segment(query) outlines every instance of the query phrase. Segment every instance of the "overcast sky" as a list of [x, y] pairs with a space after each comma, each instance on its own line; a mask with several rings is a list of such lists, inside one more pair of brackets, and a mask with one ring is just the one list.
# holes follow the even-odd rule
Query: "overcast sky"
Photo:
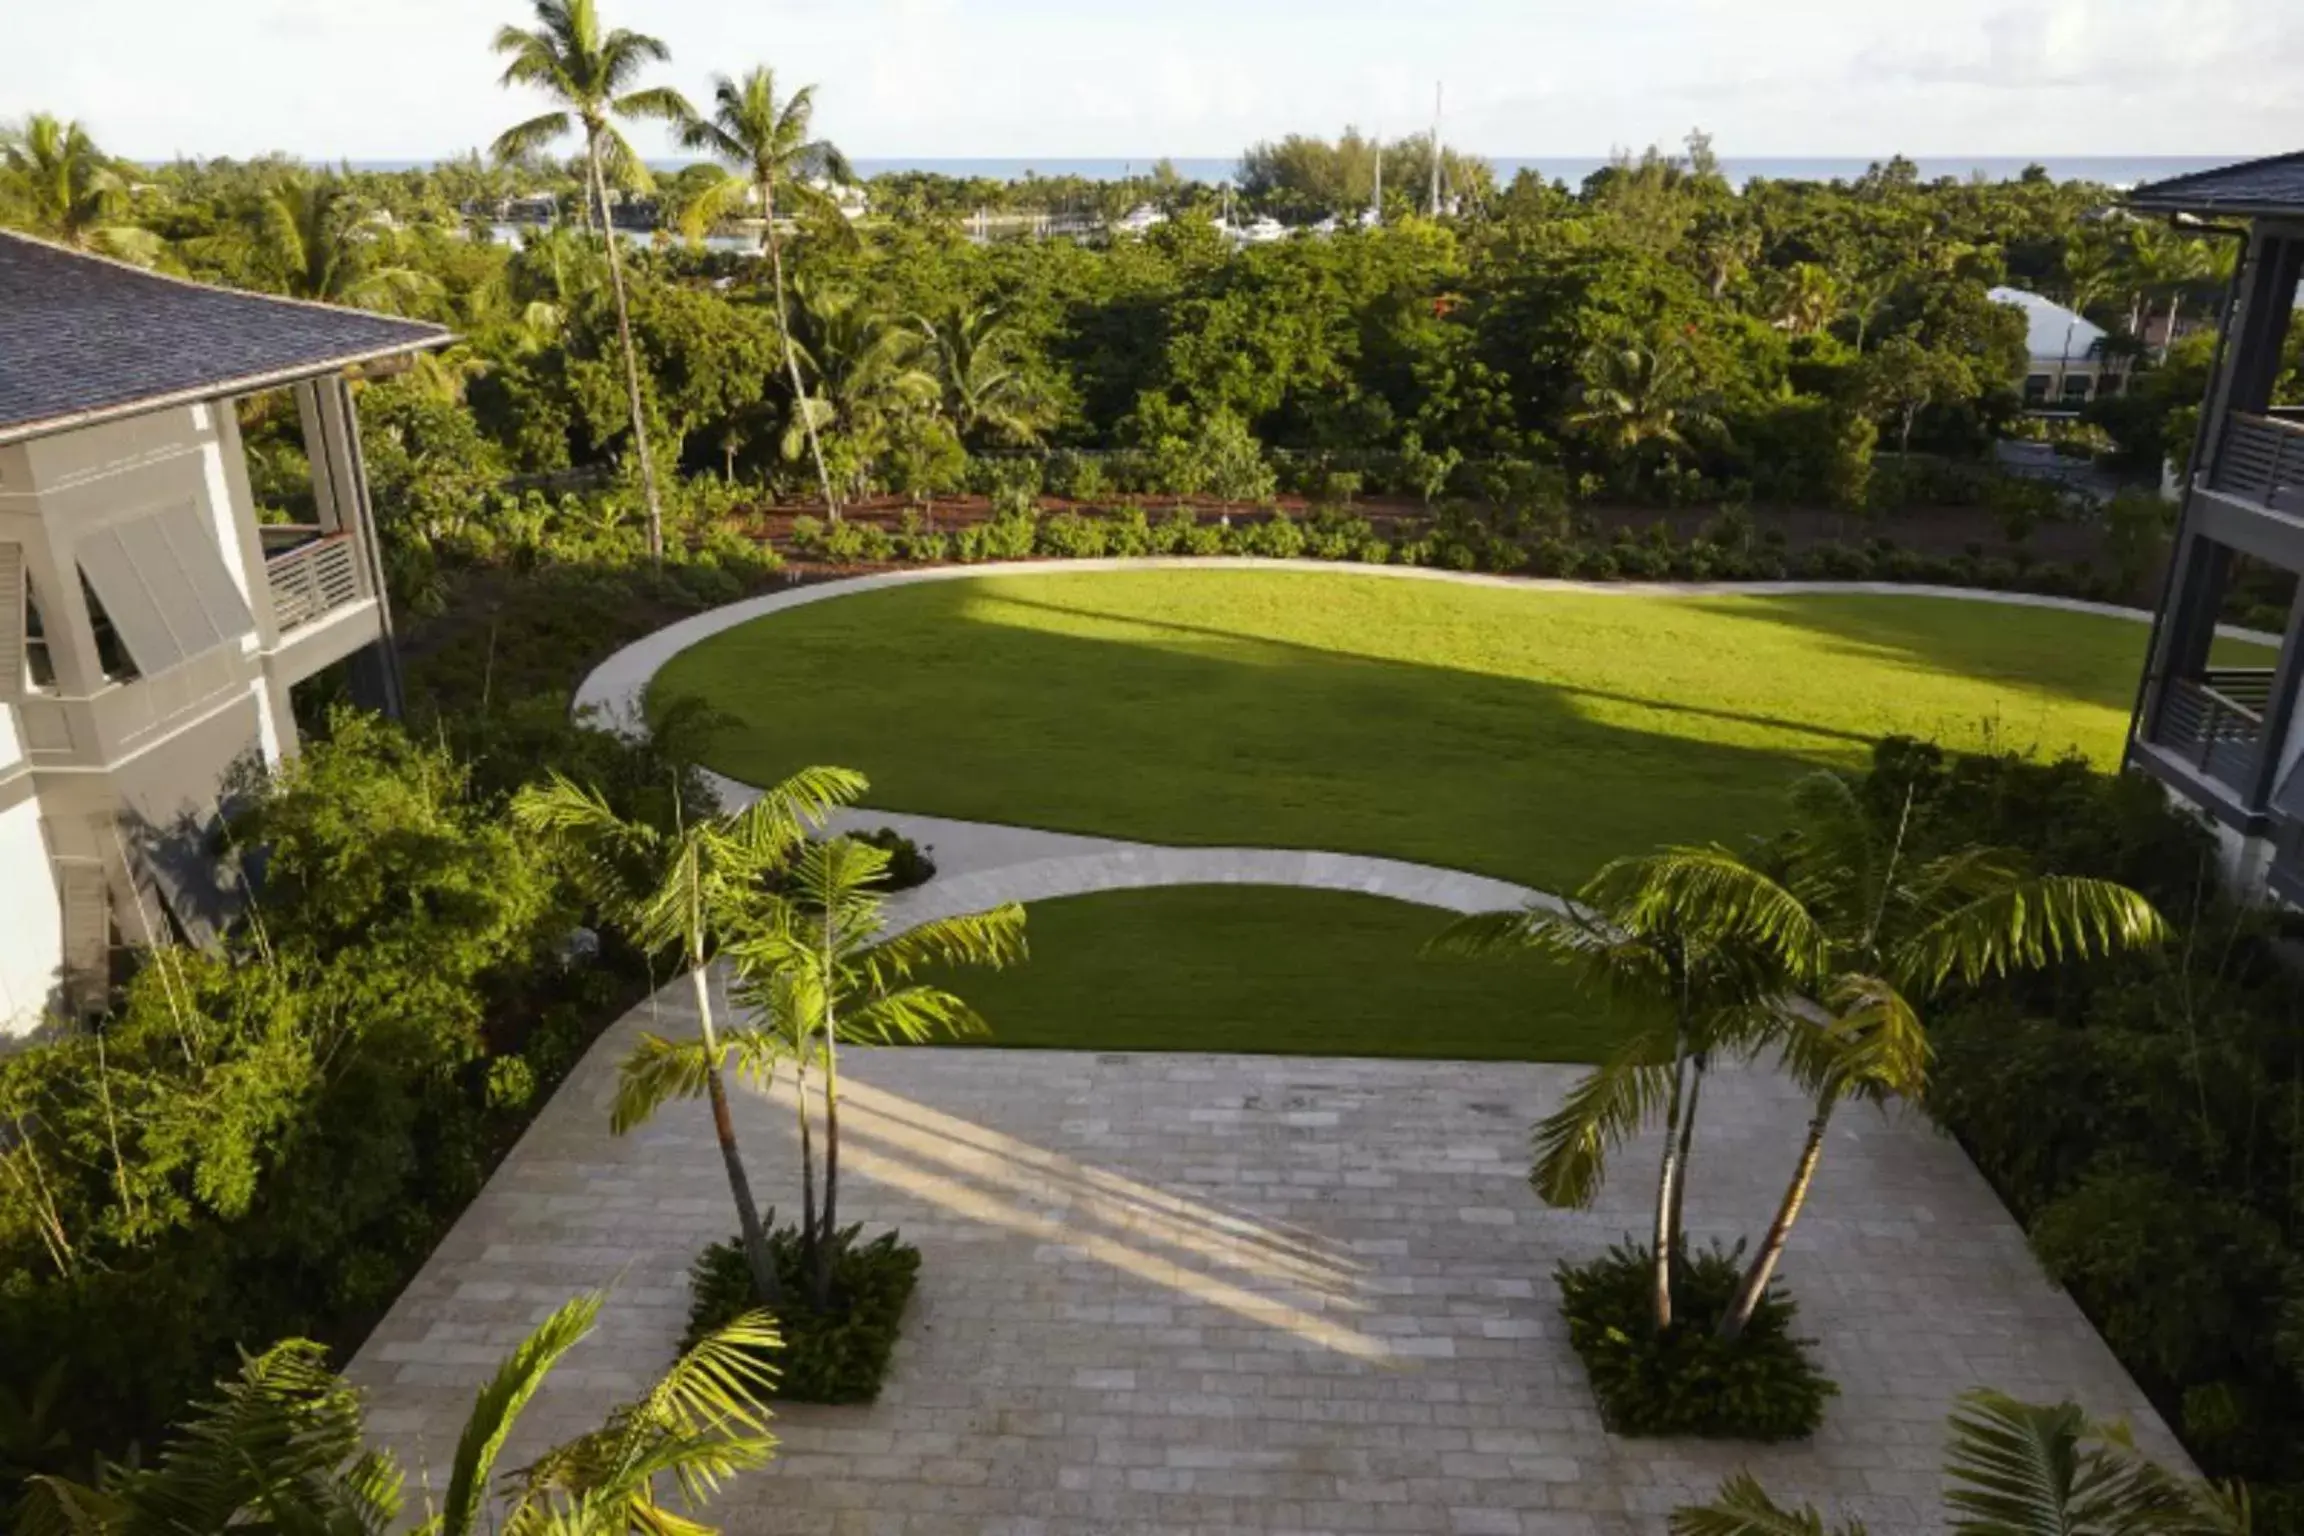
[[[610, 22], [656, 33], [674, 52], [660, 79], [702, 96], [711, 74], [769, 61], [789, 80], [819, 84], [819, 126], [853, 156], [1230, 156], [1255, 138], [1356, 124], [1391, 135], [1426, 125], [1434, 80], [1446, 81], [1448, 140], [1488, 155], [1583, 155], [1677, 139], [1701, 124], [1725, 155], [2255, 154], [2304, 147], [2304, 3], [2288, 0], [1382, 0], [601, 0]], [[495, 26], [527, 15], [514, 0], [0, 0], [0, 119], [43, 108], [87, 121], [107, 149], [139, 158], [288, 151], [311, 158], [424, 158], [482, 144], [535, 103], [498, 87], [487, 44]]]

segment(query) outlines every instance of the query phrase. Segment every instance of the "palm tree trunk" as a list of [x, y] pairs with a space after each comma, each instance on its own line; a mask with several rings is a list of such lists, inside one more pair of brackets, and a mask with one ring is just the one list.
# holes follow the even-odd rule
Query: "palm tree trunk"
[[617, 316], [632, 427], [646, 507], [648, 544], [651, 560], [661, 564], [663, 549], [661, 506], [644, 415], [642, 396], [617, 238], [610, 216], [596, 134], [587, 132], [587, 149], [590, 171], [598, 201]]
[[794, 393], [794, 407], [800, 414], [830, 520], [839, 521], [839, 505], [834, 494], [812, 414], [809, 410], [797, 359], [797, 353], [791, 341], [790, 315], [773, 203], [773, 177], [764, 177], [761, 182], [766, 243], [770, 257], [779, 321], [790, 383]]
[[1776, 1214], [1718, 1331], [1723, 1339], [1738, 1339], [1764, 1297], [1774, 1270], [1807, 1197], [1823, 1149], [1826, 1132], [1836, 1101], [1828, 1089], [1817, 1101], [1796, 1168]]
[[2160, 352], [2160, 360], [2165, 363], [2171, 351], [2175, 337], [2175, 330], [2181, 308], [2182, 296], [2179, 291], [2171, 295], [2167, 320]]
[[1683, 1213], [1692, 1159], [1692, 1146], [1701, 1088], [1708, 1065], [1705, 1053], [1697, 1052], [1690, 1057], [1690, 1076], [1687, 1094], [1681, 1109], [1678, 1162], [1674, 1186], [1670, 1225], [1677, 1257], [1679, 1248], [1685, 1236]]
[[806, 1101], [807, 1079], [804, 1054], [796, 1069], [796, 1091], [802, 1171], [802, 1210], [800, 1226], [800, 1243], [801, 1261], [804, 1268], [812, 1268], [816, 1230], [815, 1166], [811, 1119]]
[[701, 954], [691, 951], [692, 977], [707, 1057], [712, 1063], [707, 1072], [708, 1097], [723, 1161], [739, 1217], [741, 1238], [757, 1301], [770, 1306], [781, 1304], [781, 1293], [758, 1210], [741, 1157], [722, 1074], [718, 1065], [718, 1042], [712, 1014], [706, 965]]
[[1669, 1328], [1673, 1319], [1672, 1294], [1672, 1262], [1680, 1167], [1682, 1115], [1686, 1091], [1688, 1057], [1686, 1028], [1684, 1020], [1675, 1037], [1672, 1084], [1667, 1104], [1653, 1228], [1652, 1313], [1655, 1329], [1660, 1333]]
[[832, 1304], [831, 1289], [834, 1252], [837, 1242], [836, 1212], [839, 1136], [836, 1049], [828, 1026], [826, 1036], [824, 1087], [825, 1146], [824, 1189], [820, 1242], [815, 1253], [814, 1287], [816, 1304], [820, 1310], [828, 1310]]

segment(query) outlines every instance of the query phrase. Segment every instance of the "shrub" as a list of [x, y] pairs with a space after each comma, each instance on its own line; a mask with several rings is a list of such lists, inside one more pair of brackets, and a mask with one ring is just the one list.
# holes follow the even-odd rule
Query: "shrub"
[[1038, 522], [1037, 513], [1027, 509], [1004, 511], [972, 530], [976, 535], [977, 558], [985, 560], [1018, 560], [1030, 557], [1036, 545]]
[[[807, 1281], [796, 1227], [776, 1227], [769, 1212], [769, 1248], [789, 1301], [774, 1313], [783, 1344], [771, 1362], [777, 1374], [773, 1398], [831, 1404], [872, 1402], [883, 1385], [903, 1314], [917, 1281], [921, 1255], [892, 1231], [862, 1245], [855, 1241], [860, 1228], [851, 1226], [836, 1235], [831, 1309], [820, 1313], [799, 1300]], [[756, 1306], [739, 1238], [708, 1245], [692, 1267], [690, 1320], [682, 1351]]]
[[1036, 552], [1056, 558], [1073, 559], [1095, 558], [1107, 553], [1107, 534], [1104, 524], [1096, 518], [1065, 509], [1040, 521], [1035, 542]]
[[1675, 1322], [1660, 1335], [1651, 1326], [1653, 1260], [1643, 1248], [1620, 1244], [1589, 1265], [1562, 1264], [1555, 1273], [1573, 1346], [1582, 1359], [1605, 1425], [1613, 1433], [1635, 1436], [1685, 1435], [1775, 1441], [1804, 1438], [1816, 1430], [1835, 1387], [1808, 1359], [1803, 1341], [1792, 1336], [1796, 1305], [1773, 1285], [1739, 1339], [1726, 1341], [1715, 1332], [1740, 1283], [1742, 1244], [1735, 1249], [1687, 1250], [1688, 1262], [1675, 1278]]
[[853, 840], [880, 849], [891, 856], [883, 878], [882, 889], [892, 892], [909, 890], [927, 883], [936, 873], [936, 863], [921, 846], [892, 827], [849, 834]]
[[1303, 530], [1283, 512], [1275, 511], [1269, 518], [1261, 522], [1248, 525], [1239, 530], [1241, 553], [1273, 559], [1288, 559], [1301, 557], [1305, 553], [1306, 540]]
[[1108, 518], [1105, 525], [1106, 549], [1109, 554], [1120, 557], [1144, 557], [1160, 552], [1162, 534], [1151, 525], [1141, 506], [1129, 505]]

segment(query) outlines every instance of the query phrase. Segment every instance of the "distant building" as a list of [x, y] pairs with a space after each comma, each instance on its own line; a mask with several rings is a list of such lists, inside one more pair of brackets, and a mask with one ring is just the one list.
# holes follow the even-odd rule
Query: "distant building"
[[[2149, 184], [2130, 194], [2137, 211], [2247, 228], [2198, 435], [2126, 759], [2213, 819], [2235, 885], [2304, 905], [2304, 721], [2297, 703], [2304, 686], [2304, 409], [2274, 401], [2304, 262], [2304, 154], [2291, 154]], [[2219, 621], [2231, 617], [2241, 601], [2253, 612], [2275, 614], [2281, 642], [2273, 666], [2221, 666], [2212, 654]]]
[[2104, 344], [2108, 333], [2076, 312], [2041, 295], [2010, 287], [1996, 287], [1989, 291], [1990, 299], [2019, 309], [2026, 316], [2028, 363], [2023, 389], [2027, 407], [2076, 410], [2101, 393], [2117, 392], [2120, 375], [2107, 371]]
[[[350, 310], [204, 287], [0, 231], [0, 911], [0, 1038], [100, 1001], [115, 947], [212, 936], [231, 911], [211, 845], [228, 781], [246, 765], [274, 767], [297, 750], [290, 689], [341, 661], [356, 699], [394, 711], [399, 686], [348, 378], [449, 340], [441, 328]], [[259, 522], [235, 415], [240, 396], [292, 389], [312, 472], [317, 521], [303, 527]]]

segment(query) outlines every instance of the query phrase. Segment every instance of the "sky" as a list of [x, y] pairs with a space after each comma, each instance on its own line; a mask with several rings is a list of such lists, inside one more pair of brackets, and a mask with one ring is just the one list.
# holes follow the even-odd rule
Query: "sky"
[[[853, 157], [1215, 157], [1290, 131], [1332, 134], [1349, 124], [1393, 137], [1427, 127], [1435, 82], [1445, 82], [1447, 141], [1492, 156], [1582, 156], [1677, 141], [1700, 125], [1725, 156], [2261, 154], [2304, 147], [2294, 82], [2304, 76], [2304, 5], [2285, 0], [1614, 0], [969, 0], [600, 0], [608, 21], [659, 35], [673, 57], [653, 78], [703, 98], [713, 75], [771, 62], [784, 80], [818, 84], [818, 127]], [[488, 41], [499, 24], [527, 19], [519, 0], [0, 0], [0, 121], [40, 109], [83, 120], [108, 151], [140, 159], [288, 152], [309, 159], [422, 159], [479, 146], [540, 104], [499, 87]], [[634, 138], [652, 158], [669, 147], [646, 130]]]

